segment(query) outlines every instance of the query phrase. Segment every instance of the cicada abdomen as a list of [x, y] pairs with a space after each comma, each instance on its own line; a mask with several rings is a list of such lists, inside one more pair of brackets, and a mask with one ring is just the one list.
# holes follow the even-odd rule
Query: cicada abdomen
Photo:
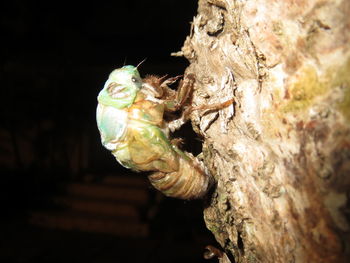
[[195, 158], [191, 155], [187, 153], [185, 159], [183, 156], [179, 158], [179, 163], [178, 170], [171, 172], [166, 173], [162, 172], [157, 172], [149, 176], [149, 180], [153, 186], [167, 196], [183, 199], [195, 199], [203, 197], [208, 191], [211, 185], [212, 181], [210, 176], [200, 167]]

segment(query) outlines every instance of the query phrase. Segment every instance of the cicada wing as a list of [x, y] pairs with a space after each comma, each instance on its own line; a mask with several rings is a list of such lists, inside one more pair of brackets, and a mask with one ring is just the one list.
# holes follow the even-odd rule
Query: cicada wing
[[116, 149], [116, 145], [117, 141], [122, 139], [126, 132], [127, 126], [127, 112], [123, 110], [117, 109], [116, 108], [99, 104], [97, 107], [97, 111], [96, 115], [97, 125], [100, 132], [102, 144], [103, 144], [105, 148], [112, 151]]
[[157, 171], [170, 172], [174, 171], [178, 169], [178, 156], [166, 136], [160, 128], [156, 126], [152, 125], [139, 125], [133, 129], [130, 133], [133, 137], [132, 141], [129, 145], [130, 156], [134, 163], [141, 165], [143, 169], [152, 170]]

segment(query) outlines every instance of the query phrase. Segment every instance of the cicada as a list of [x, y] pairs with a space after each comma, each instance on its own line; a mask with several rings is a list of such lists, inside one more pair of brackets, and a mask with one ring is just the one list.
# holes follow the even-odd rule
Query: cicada
[[103, 146], [110, 151], [121, 165], [134, 171], [152, 171], [148, 178], [153, 186], [168, 196], [184, 199], [193, 199], [202, 197], [209, 189], [212, 179], [199, 162], [192, 154], [181, 150], [175, 141], [170, 139], [169, 134], [170, 122], [165, 120], [165, 116], [172, 112], [179, 111], [187, 101], [195, 80], [194, 75], [185, 75], [177, 90], [171, 89], [170, 85], [177, 81], [180, 77], [173, 78], [149, 76], [142, 79], [136, 66], [127, 65], [117, 69], [112, 72], [98, 96], [97, 116], [97, 123]]

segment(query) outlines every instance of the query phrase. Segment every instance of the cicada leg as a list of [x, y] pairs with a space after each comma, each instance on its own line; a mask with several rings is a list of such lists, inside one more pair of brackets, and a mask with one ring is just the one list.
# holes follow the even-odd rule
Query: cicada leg
[[208, 105], [192, 106], [187, 107], [183, 113], [183, 117], [186, 119], [188, 119], [190, 114], [194, 111], [203, 110], [219, 110], [227, 107], [233, 104], [234, 103], [234, 99], [230, 99], [222, 103], [216, 103]]
[[[180, 82], [176, 91], [171, 90], [172, 93], [168, 92], [172, 95], [170, 96], [165, 96], [164, 99], [165, 111], [172, 112], [176, 111], [182, 108], [187, 103], [190, 98], [192, 93], [195, 80], [193, 74], [188, 74], [190, 75], [186, 75], [184, 79], [180, 81]], [[180, 76], [178, 76], [174, 79], [176, 79]], [[172, 82], [174, 78], [173, 79], [172, 77], [171, 82]]]
[[186, 102], [191, 98], [191, 94], [192, 94], [195, 81], [195, 78], [193, 74], [189, 74], [185, 76], [185, 77], [180, 83], [176, 93], [176, 97], [175, 99], [177, 103], [177, 107], [179, 108], [183, 107]]

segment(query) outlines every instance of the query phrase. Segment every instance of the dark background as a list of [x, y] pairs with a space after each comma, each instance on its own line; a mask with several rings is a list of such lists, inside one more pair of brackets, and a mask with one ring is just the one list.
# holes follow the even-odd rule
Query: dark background
[[17, 262], [203, 262], [202, 255], [205, 245], [213, 242], [211, 234], [205, 228], [202, 217], [202, 201], [183, 201], [160, 197], [149, 186], [150, 198], [150, 207], [156, 208], [153, 216], [145, 219], [151, 230], [147, 238], [120, 237], [113, 235], [40, 228], [28, 224], [28, 219], [33, 211], [51, 211], [55, 207], [51, 201], [53, 196], [61, 194], [62, 186], [75, 182], [100, 183], [106, 175], [125, 176], [130, 172], [118, 165], [110, 153], [101, 146], [95, 120], [96, 96], [112, 70], [126, 64], [135, 65], [147, 58], [140, 68], [141, 75], [152, 74], [176, 76], [183, 73], [188, 63], [184, 58], [171, 57], [170, 53], [180, 50], [190, 29], [190, 22], [196, 14], [197, 2], [188, 0], [146, 1], [35, 1], [16, 0], [1, 2], [1, 83], [0, 176], [1, 220], [0, 261]]

